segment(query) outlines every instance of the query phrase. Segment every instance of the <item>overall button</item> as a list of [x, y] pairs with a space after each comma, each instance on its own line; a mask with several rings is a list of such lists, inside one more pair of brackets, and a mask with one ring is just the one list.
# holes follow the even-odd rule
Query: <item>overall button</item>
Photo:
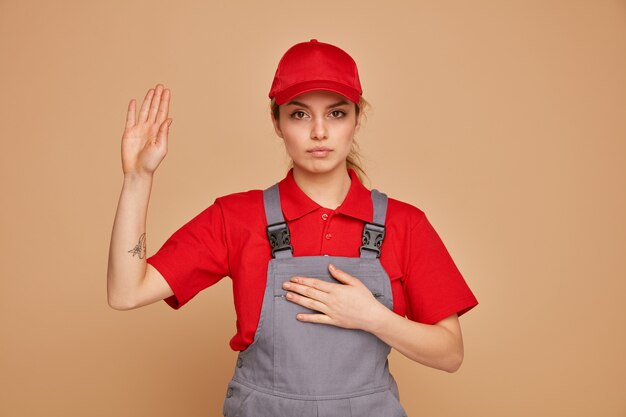
[[228, 387], [228, 389], [226, 395], [227, 398], [230, 398], [232, 395], [233, 388], [232, 387]]
[[323, 213], [321, 217], [322, 217], [323, 220], [327, 220], [328, 216], [328, 215], [327, 213]]
[[331, 239], [332, 235], [329, 233], [328, 232], [325, 236], [326, 239]]
[[242, 357], [241, 359], [240, 356], [237, 360], [237, 367], [240, 368], [242, 367], [243, 363]]

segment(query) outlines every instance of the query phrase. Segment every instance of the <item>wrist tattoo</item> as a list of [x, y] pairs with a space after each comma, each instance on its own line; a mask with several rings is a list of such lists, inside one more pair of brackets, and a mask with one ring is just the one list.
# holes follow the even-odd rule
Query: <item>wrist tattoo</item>
[[136, 246], [127, 253], [132, 253], [132, 256], [138, 255], [140, 259], [141, 259], [145, 258], [146, 252], [145, 233], [143, 233], [140, 237], [138, 242]]

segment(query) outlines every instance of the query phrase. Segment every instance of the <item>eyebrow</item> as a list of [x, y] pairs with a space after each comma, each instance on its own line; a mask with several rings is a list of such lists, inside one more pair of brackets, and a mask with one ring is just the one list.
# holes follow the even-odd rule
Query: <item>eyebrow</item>
[[[335, 103], [327, 106], [326, 108], [328, 109], [329, 108], [344, 105], [350, 104], [345, 100], [341, 100], [341, 101]], [[306, 108], [310, 108], [307, 105], [301, 102], [294, 100], [293, 100], [289, 102], [285, 105], [298, 105]]]

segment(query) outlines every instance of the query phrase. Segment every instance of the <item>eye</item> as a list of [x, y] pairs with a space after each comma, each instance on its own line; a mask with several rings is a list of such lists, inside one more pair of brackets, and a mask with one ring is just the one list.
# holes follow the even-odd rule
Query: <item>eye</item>
[[294, 112], [291, 115], [291, 117], [297, 119], [301, 119], [301, 117], [297, 117], [296, 115], [300, 114], [304, 115], [305, 113], [302, 111], [299, 110]]
[[339, 115], [335, 117], [337, 118], [340, 118], [346, 115], [346, 113], [344, 111], [340, 110], [335, 110], [330, 113], [332, 114], [339, 113]]

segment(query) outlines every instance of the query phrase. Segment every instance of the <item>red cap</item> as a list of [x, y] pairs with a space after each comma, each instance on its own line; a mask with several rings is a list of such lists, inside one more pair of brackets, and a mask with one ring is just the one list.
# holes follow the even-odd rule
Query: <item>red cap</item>
[[302, 93], [314, 90], [324, 90], [336, 92], [344, 96], [353, 102], [358, 104], [362, 92], [356, 63], [349, 54], [335, 46], [312, 39], [308, 42], [301, 42], [288, 49], [279, 62], [269, 94], [270, 99], [275, 97], [276, 104], [280, 105], [288, 101], [292, 98]]

